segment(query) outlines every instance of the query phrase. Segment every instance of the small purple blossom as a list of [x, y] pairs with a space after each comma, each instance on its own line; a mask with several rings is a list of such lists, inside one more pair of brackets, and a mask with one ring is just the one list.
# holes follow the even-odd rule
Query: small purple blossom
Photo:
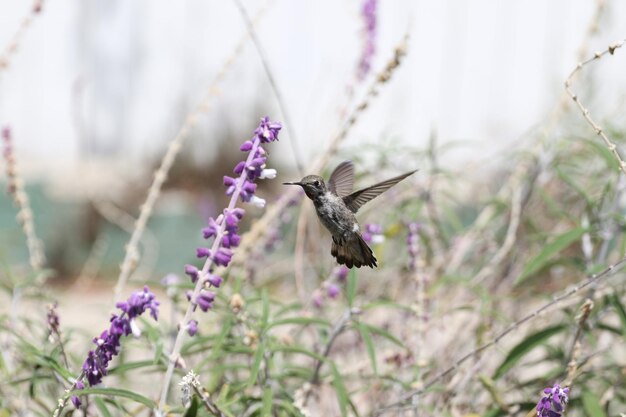
[[[117, 303], [116, 306], [123, 312], [119, 315], [114, 314], [111, 318], [109, 329], [102, 332], [99, 337], [95, 337], [93, 341], [96, 346], [95, 350], [89, 351], [88, 355], [82, 367], [84, 374], [90, 386], [98, 385], [107, 373], [108, 364], [114, 356], [118, 354], [121, 346], [121, 337], [134, 333], [133, 329], [136, 325], [133, 320], [149, 309], [152, 317], [157, 320], [159, 303], [156, 299], [155, 295], [146, 287], [142, 290], [133, 292], [127, 301]], [[79, 386], [79, 380], [76, 384], [77, 389], [83, 389]]]
[[360, 82], [367, 76], [371, 69], [373, 59], [376, 49], [375, 45], [376, 37], [377, 15], [376, 17], [377, 0], [364, 0], [362, 7], [361, 14], [365, 24], [364, 33], [364, 43], [363, 48], [359, 62], [357, 73], [357, 78]]
[[216, 295], [214, 292], [206, 290], [202, 290], [198, 296], [195, 303], [199, 306], [202, 311], [206, 312], [212, 308], [214, 299]]
[[331, 283], [329, 284], [328, 284], [326, 289], [328, 297], [332, 299], [336, 298], [340, 293], [341, 289], [338, 285]]
[[209, 248], [205, 247], [198, 247], [196, 250], [196, 256], [199, 258], [206, 258], [211, 256], [211, 252]]
[[340, 283], [344, 283], [346, 281], [349, 271], [349, 270], [345, 265], [341, 265], [337, 267], [336, 267], [334, 271], [334, 273], [337, 279]]
[[188, 264], [186, 264], [184, 270], [186, 275], [188, 275], [191, 279], [193, 283], [197, 282], [199, 271], [195, 266]]
[[363, 240], [368, 243], [376, 243], [374, 244], [382, 243], [384, 240], [383, 229], [381, 225], [371, 223], [373, 224], [365, 224], [364, 231], [362, 234]]
[[317, 308], [321, 308], [323, 304], [324, 299], [324, 295], [320, 289], [316, 289], [313, 293], [312, 298], [313, 305]]
[[73, 405], [78, 409], [82, 404], [78, 396], [73, 395], [70, 399]]
[[569, 400], [569, 387], [562, 388], [559, 384], [554, 384], [553, 387], [544, 388], [544, 395], [537, 404], [537, 417], [561, 417]]
[[198, 331], [198, 322], [195, 320], [190, 320], [187, 325], [187, 331], [190, 336], [194, 336]]

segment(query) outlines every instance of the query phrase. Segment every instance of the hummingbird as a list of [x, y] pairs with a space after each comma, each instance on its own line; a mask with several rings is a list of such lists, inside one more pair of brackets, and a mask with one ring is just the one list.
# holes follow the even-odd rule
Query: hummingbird
[[371, 249], [362, 238], [359, 225], [355, 215], [360, 207], [378, 196], [399, 182], [417, 171], [417, 169], [363, 189], [353, 192], [354, 176], [354, 164], [350, 161], [344, 161], [337, 166], [330, 176], [327, 186], [322, 177], [315, 175], [307, 175], [298, 182], [292, 182], [282, 183], [286, 185], [298, 185], [302, 187], [308, 198], [312, 200], [319, 220], [332, 235], [331, 255], [336, 258], [338, 264], [345, 264], [348, 268], [366, 266], [373, 268], [377, 266], [377, 260]]

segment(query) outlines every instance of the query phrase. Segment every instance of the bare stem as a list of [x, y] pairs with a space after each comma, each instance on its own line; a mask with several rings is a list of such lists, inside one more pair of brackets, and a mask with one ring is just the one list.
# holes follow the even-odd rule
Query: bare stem
[[582, 103], [579, 97], [571, 88], [572, 78], [585, 66], [599, 59], [608, 54], [613, 55], [615, 51], [623, 46], [626, 40], [622, 40], [608, 46], [608, 48], [603, 51], [594, 53], [592, 57], [584, 61], [578, 63], [574, 70], [569, 75], [565, 82], [565, 90], [578, 107], [579, 108], [588, 124], [594, 129], [595, 133], [601, 137], [609, 151], [613, 154], [619, 165], [620, 170], [626, 175], [626, 164], [620, 154], [615, 143], [608, 137], [601, 126], [591, 118], [589, 111]]

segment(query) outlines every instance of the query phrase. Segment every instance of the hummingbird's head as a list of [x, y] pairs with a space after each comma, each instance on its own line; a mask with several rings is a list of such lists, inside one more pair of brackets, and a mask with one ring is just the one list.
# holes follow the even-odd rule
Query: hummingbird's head
[[322, 177], [315, 175], [309, 175], [304, 177], [300, 182], [294, 182], [284, 183], [284, 185], [298, 185], [303, 188], [305, 193], [309, 198], [313, 200], [322, 195], [326, 192], [326, 186]]

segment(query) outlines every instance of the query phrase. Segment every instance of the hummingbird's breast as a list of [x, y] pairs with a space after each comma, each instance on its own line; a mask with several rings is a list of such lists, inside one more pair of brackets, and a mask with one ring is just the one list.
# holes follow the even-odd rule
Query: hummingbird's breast
[[330, 232], [335, 237], [348, 240], [353, 233], [359, 230], [357, 222], [353, 212], [351, 212], [345, 204], [342, 198], [330, 192], [327, 192], [314, 200], [314, 204], [318, 217], [322, 223]]

